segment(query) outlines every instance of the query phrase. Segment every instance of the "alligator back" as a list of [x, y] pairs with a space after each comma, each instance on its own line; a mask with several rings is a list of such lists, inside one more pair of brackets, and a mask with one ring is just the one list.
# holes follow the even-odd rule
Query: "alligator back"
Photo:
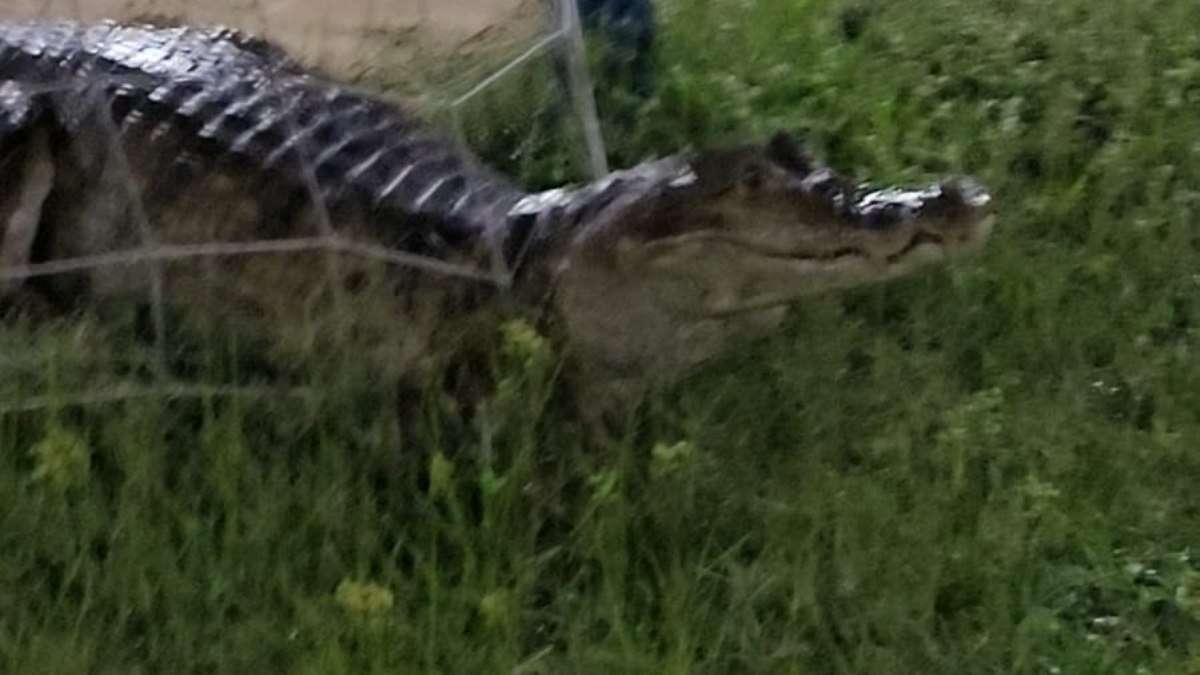
[[[195, 155], [242, 159], [302, 188], [310, 171], [322, 198], [334, 209], [344, 203], [368, 204], [381, 214], [434, 216], [440, 235], [456, 241], [491, 225], [513, 200], [514, 187], [440, 140], [430, 137], [410, 116], [392, 104], [340, 86], [310, 72], [268, 42], [225, 29], [106, 24], [83, 26], [69, 22], [0, 25], [0, 80], [43, 85], [72, 85], [55, 96], [67, 132], [79, 125], [87, 93], [109, 105], [116, 131], [156, 143], [172, 136], [190, 141], [189, 156], [174, 158], [177, 165], [195, 161]], [[90, 92], [77, 87], [93, 82]]]
[[[377, 310], [409, 320], [404, 329], [421, 343], [406, 349], [418, 355], [445, 313], [469, 308], [481, 291], [470, 283], [452, 284], [443, 274], [462, 269], [465, 277], [503, 278], [505, 260], [496, 258], [506, 231], [505, 213], [524, 194], [453, 146], [427, 133], [409, 114], [390, 102], [337, 84], [304, 67], [267, 42], [224, 29], [60, 22], [0, 23], [0, 153], [25, 165], [17, 174], [36, 177], [38, 161], [53, 167], [53, 180], [37, 219], [35, 235], [13, 231], [28, 218], [9, 218], [0, 246], [0, 268], [161, 248], [334, 237], [391, 252], [391, 264], [405, 254], [425, 267], [385, 271], [360, 263], [354, 255], [328, 255], [326, 249], [282, 256], [215, 256], [198, 265], [173, 263], [152, 273], [147, 263], [46, 277], [55, 296], [104, 295], [147, 287], [149, 278], [166, 279], [169, 298], [202, 295], [221, 310], [247, 303], [247, 315], [264, 315], [298, 333], [297, 317], [324, 316], [328, 325], [341, 320], [313, 300], [339, 290], [313, 289], [314, 267], [338, 267], [335, 287], [362, 287], [365, 279], [389, 279], [376, 296], [388, 305]], [[8, 186], [0, 216], [40, 192], [29, 178], [19, 190]]]

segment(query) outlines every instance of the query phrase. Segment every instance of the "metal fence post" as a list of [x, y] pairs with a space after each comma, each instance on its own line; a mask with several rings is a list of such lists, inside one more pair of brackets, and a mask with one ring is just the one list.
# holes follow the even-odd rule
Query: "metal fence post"
[[559, 28], [563, 40], [562, 53], [566, 63], [569, 92], [583, 132], [589, 162], [589, 169], [594, 178], [599, 178], [609, 173], [607, 159], [594, 97], [593, 85], [587, 64], [586, 53], [577, 0], [558, 0]]

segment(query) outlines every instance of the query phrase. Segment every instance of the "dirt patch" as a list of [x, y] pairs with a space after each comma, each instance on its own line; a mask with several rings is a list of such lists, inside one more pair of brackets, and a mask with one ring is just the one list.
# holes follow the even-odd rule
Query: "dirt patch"
[[411, 91], [454, 88], [457, 79], [470, 79], [490, 61], [501, 64], [505, 53], [515, 51], [549, 29], [548, 1], [542, 0], [335, 0], [328, 2], [298, 0], [4, 0], [0, 18], [63, 17], [91, 20], [103, 18], [124, 19], [149, 15], [175, 18], [189, 23], [229, 25], [266, 36], [307, 61], [347, 79], [385, 80]]

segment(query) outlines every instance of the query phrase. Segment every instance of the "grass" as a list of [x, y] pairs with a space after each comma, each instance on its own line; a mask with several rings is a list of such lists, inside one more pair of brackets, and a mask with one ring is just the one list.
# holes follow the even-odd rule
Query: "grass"
[[[797, 127], [830, 163], [889, 181], [921, 180], [950, 170], [979, 174], [996, 192], [1001, 222], [985, 254], [948, 270], [800, 306], [785, 332], [741, 351], [653, 401], [636, 436], [607, 455], [586, 451], [554, 392], [552, 352], [534, 336], [511, 330], [495, 363], [503, 385], [471, 424], [430, 405], [419, 429], [400, 429], [387, 396], [355, 377], [336, 379], [314, 399], [146, 400], [0, 416], [0, 673], [881, 673], [1200, 674], [1200, 668], [1200, 293], [1200, 5], [1181, 1], [916, 0], [905, 3], [706, 0], [666, 5], [660, 92], [615, 139], [614, 154], [625, 161], [679, 147]], [[82, 327], [11, 328], [0, 334], [1, 392], [59, 392], [117, 374], [87, 365], [97, 349], [119, 350]], [[539, 158], [505, 156], [532, 182], [550, 182], [572, 170], [561, 145]]]

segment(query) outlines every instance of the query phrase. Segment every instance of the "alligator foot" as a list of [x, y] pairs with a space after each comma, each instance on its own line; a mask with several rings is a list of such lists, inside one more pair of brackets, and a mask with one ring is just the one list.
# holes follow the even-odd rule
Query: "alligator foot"
[[[13, 179], [6, 194], [7, 199], [0, 203], [0, 221], [3, 225], [0, 235], [0, 270], [19, 270], [32, 262], [33, 249], [42, 213], [42, 207], [53, 185], [55, 170], [46, 131], [42, 129], [35, 129], [29, 142], [15, 149], [4, 157], [0, 170], [7, 179]], [[23, 279], [10, 272], [10, 276], [0, 277], [0, 298], [17, 293], [23, 285]]]

